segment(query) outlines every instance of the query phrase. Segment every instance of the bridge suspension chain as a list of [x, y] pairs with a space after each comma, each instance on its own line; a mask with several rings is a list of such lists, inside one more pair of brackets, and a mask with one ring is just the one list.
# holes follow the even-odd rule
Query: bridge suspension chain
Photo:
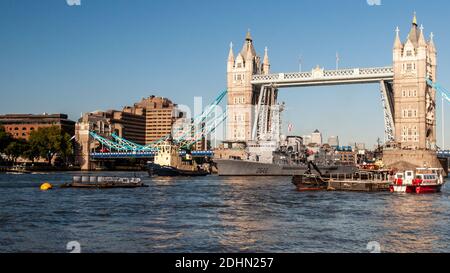
[[103, 137], [92, 131], [91, 132], [90, 130], [89, 135], [100, 143], [105, 146], [111, 151], [111, 150], [115, 150], [121, 152], [125, 152], [132, 151], [132, 149], [128, 146], [112, 141]]
[[139, 151], [143, 150], [144, 145], [140, 145], [133, 142], [127, 140], [119, 136], [115, 133], [110, 134], [117, 143], [127, 147], [132, 150], [135, 151]]
[[443, 98], [449, 102], [450, 102], [450, 92], [443, 88], [441, 85], [434, 82], [431, 79], [427, 78], [427, 84], [431, 87], [439, 92]]
[[442, 98], [442, 119], [441, 117], [442, 123], [442, 149], [446, 148], [445, 147], [445, 119], [444, 102], [445, 100], [450, 103], [450, 92], [445, 89], [440, 85], [434, 82], [429, 78], [427, 78], [427, 83], [430, 87], [434, 89], [440, 93]]

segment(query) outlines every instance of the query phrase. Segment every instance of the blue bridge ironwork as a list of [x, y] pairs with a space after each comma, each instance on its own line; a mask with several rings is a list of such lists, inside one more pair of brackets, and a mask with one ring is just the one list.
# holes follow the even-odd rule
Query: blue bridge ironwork
[[[155, 156], [157, 152], [155, 151], [146, 151], [142, 152], [109, 152], [102, 153], [98, 152], [90, 154], [91, 159], [127, 159], [134, 158], [151, 159]], [[211, 157], [214, 155], [213, 151], [191, 151], [190, 153], [192, 157]], [[188, 153], [187, 152], [183, 150], [179, 152], [180, 156], [184, 156]]]
[[[227, 94], [227, 90], [221, 92], [215, 100], [209, 105], [205, 109], [201, 114], [193, 119], [191, 126], [185, 129], [174, 130], [172, 133], [144, 146], [133, 142], [123, 138], [114, 133], [111, 134], [111, 139], [100, 135], [93, 131], [89, 132], [90, 136], [101, 144], [103, 148], [107, 148], [108, 152], [98, 152], [90, 153], [90, 158], [95, 159], [108, 159], [131, 158], [153, 158], [158, 151], [158, 145], [169, 139], [180, 147], [180, 155], [184, 156], [191, 147], [205, 136], [215, 131], [218, 126], [223, 123], [227, 117], [226, 111], [219, 113], [216, 111], [219, 104]], [[214, 156], [212, 151], [193, 151], [189, 153], [194, 157]]]

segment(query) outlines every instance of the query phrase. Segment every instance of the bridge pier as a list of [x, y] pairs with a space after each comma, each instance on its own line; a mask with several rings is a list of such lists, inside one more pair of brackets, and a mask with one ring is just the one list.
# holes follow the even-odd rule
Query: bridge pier
[[383, 151], [383, 162], [386, 168], [395, 168], [401, 171], [411, 170], [417, 168], [425, 167], [434, 168], [443, 168], [447, 177], [448, 173], [448, 163], [445, 162], [438, 159], [436, 151], [428, 150], [415, 150], [393, 149], [387, 149]]

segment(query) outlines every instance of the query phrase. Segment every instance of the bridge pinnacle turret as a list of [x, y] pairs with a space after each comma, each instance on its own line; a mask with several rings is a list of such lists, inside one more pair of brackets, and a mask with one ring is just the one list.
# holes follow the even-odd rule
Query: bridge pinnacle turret
[[263, 61], [263, 74], [269, 74], [270, 68], [270, 64], [268, 54], [268, 49], [266, 46], [265, 49]]
[[252, 38], [250, 33], [250, 29], [248, 29], [247, 32], [246, 37], [246, 41], [252, 41]]
[[400, 30], [398, 26], [397, 25], [395, 32], [396, 30], [396, 36], [394, 44], [394, 49], [402, 49], [403, 46], [400, 38], [400, 33], [399, 35]]
[[430, 34], [430, 40], [428, 46], [429, 44], [430, 51], [434, 53], [436, 50], [434, 42], [434, 34], [432, 31]]
[[228, 56], [227, 67], [227, 71], [229, 72], [233, 69], [235, 62], [235, 60], [233, 50], [233, 44], [234, 43], [230, 42], [230, 47]]
[[230, 46], [228, 58], [229, 63], [230, 61], [234, 62], [234, 57], [233, 48], [233, 44], [234, 43], [230, 42]]
[[414, 46], [416, 49], [418, 46], [419, 35], [418, 30], [417, 17], [415, 12], [414, 11], [414, 15], [411, 29], [409, 33], [408, 38], [407, 40], [411, 41], [411, 42]]
[[253, 45], [253, 41], [251, 36], [250, 33], [250, 29], [248, 29], [243, 47], [240, 53], [242, 56], [246, 61], [250, 61], [252, 59], [256, 56], [256, 52]]
[[421, 47], [426, 47], [426, 41], [424, 35], [424, 28], [422, 24], [420, 27], [420, 31], [418, 41], [418, 45]]

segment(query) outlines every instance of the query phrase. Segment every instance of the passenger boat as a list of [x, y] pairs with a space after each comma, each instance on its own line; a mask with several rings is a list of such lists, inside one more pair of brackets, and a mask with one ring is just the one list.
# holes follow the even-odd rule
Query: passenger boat
[[415, 170], [410, 170], [402, 172], [396, 172], [393, 183], [390, 187], [390, 192], [411, 193], [421, 194], [424, 193], [433, 193], [440, 192], [442, 187], [444, 183], [443, 173], [443, 169], [439, 168], [418, 168]]

